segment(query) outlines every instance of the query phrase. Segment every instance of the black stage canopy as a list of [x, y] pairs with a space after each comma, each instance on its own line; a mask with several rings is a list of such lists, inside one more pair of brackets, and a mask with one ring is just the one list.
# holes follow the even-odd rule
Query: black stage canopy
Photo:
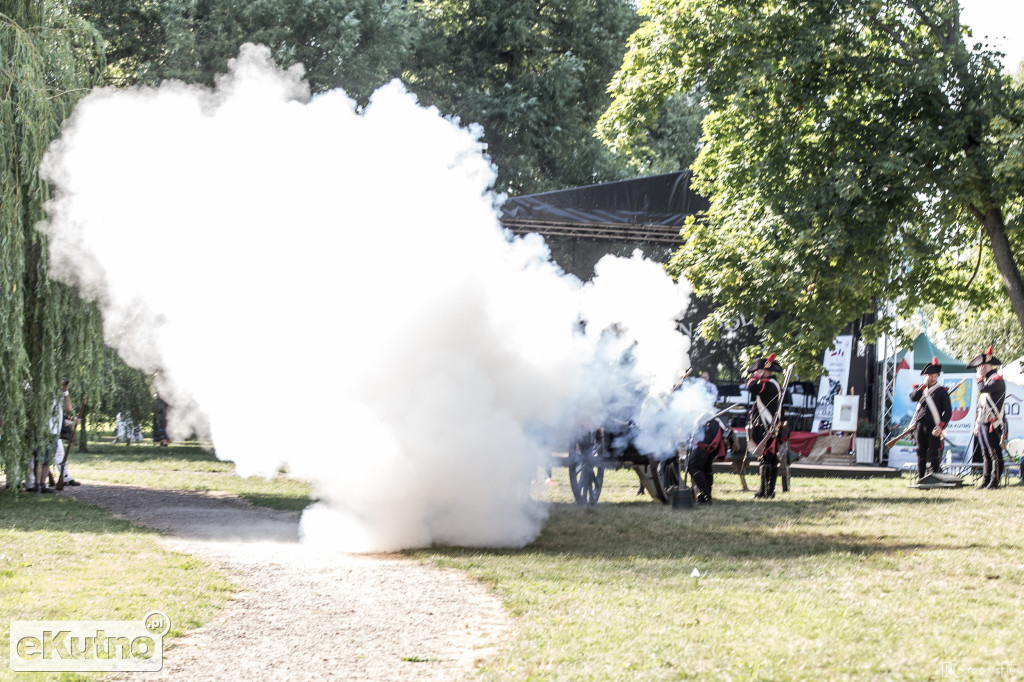
[[534, 232], [547, 236], [579, 237], [600, 240], [655, 242], [677, 246], [682, 243], [679, 231], [686, 217], [707, 208], [707, 202], [691, 190], [692, 171], [687, 170], [671, 173], [510, 198], [503, 206], [501, 220], [504, 227], [517, 234]]

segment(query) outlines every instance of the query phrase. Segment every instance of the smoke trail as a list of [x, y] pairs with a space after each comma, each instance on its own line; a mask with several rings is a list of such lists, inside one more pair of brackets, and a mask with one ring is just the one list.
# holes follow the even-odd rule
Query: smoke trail
[[[76, 286], [103, 309], [105, 336], [132, 366], [161, 371], [161, 393], [172, 401], [172, 429], [207, 422], [219, 456], [236, 462], [239, 474], [272, 473], [281, 465], [312, 482], [322, 502], [303, 515], [305, 537], [352, 551], [382, 551], [440, 543], [481, 546], [521, 546], [538, 535], [547, 511], [530, 497], [528, 482], [548, 456], [578, 432], [666, 387], [688, 360], [674, 320], [685, 306], [687, 291], [642, 257], [602, 260], [593, 281], [585, 285], [552, 266], [541, 238], [512, 239], [501, 229], [490, 188], [495, 176], [474, 126], [465, 128], [416, 103], [397, 81], [379, 90], [362, 113], [341, 90], [310, 97], [300, 65], [284, 71], [273, 65], [266, 48], [246, 44], [213, 90], [177, 83], [132, 90], [98, 89], [82, 100], [44, 162], [44, 173], [56, 187], [47, 222], [53, 275]], [[636, 362], [620, 363], [624, 350], [632, 353]]]

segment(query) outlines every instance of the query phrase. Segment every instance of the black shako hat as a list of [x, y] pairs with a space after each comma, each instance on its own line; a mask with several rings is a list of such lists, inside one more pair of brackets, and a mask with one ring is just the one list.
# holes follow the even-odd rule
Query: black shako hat
[[758, 358], [752, 366], [747, 370], [747, 374], [751, 374], [756, 371], [762, 369], [774, 372], [783, 372], [783, 367], [776, 362], [775, 363], [776, 354], [772, 353], [766, 358]]
[[931, 362], [924, 367], [920, 375], [929, 375], [934, 374], [939, 375], [942, 371], [942, 366], [938, 363], [937, 356], [933, 356]]
[[991, 344], [985, 353], [978, 355], [969, 361], [966, 366], [968, 369], [972, 368], [976, 368], [982, 365], [987, 364], [995, 366], [998, 366], [1002, 364], [1001, 360], [993, 356], [993, 350]]

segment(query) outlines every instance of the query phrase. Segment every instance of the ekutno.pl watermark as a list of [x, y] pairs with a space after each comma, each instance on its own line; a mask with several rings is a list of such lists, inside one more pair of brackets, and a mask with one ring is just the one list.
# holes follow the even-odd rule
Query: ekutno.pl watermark
[[1013, 665], [997, 665], [977, 666], [961, 661], [943, 661], [941, 665], [943, 678], [974, 677], [982, 676], [986, 678], [999, 677], [1010, 674], [1014, 674], [1018, 669]]
[[149, 612], [141, 621], [12, 621], [10, 633], [10, 666], [13, 672], [144, 672], [161, 670], [163, 663], [163, 638], [171, 628], [169, 618], [160, 611]]

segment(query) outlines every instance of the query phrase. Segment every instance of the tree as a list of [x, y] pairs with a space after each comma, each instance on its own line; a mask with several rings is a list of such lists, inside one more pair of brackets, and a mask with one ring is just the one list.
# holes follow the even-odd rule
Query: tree
[[[974, 261], [974, 269], [965, 285], [958, 287], [961, 294], [958, 299], [932, 311], [943, 333], [944, 339], [955, 356], [965, 359], [972, 357], [988, 346], [993, 345], [999, 357], [1006, 363], [1024, 354], [1024, 332], [1010, 304], [1009, 298], [990, 253], [984, 249], [984, 235], [979, 228], [979, 234], [968, 254]], [[1024, 231], [1017, 229], [1008, 231], [1012, 253], [1024, 253]], [[1007, 214], [1019, 218], [1024, 208], [1019, 197], [1010, 204]], [[1013, 77], [1017, 88], [1024, 88], [1024, 62]]]
[[275, 62], [285, 67], [302, 62], [312, 90], [318, 92], [340, 87], [362, 104], [371, 93], [389, 80], [400, 75], [414, 42], [413, 23], [402, 0], [258, 0], [251, 2], [233, 0], [72, 0], [76, 11], [99, 28], [108, 41], [106, 81], [118, 85], [142, 84], [155, 85], [166, 78], [211, 85], [216, 75], [225, 72], [227, 61], [237, 55], [240, 45], [248, 41], [270, 46]]
[[411, 6], [424, 25], [413, 63], [405, 74], [411, 89], [425, 105], [436, 105], [443, 113], [458, 116], [463, 124], [481, 123], [489, 153], [498, 169], [497, 189], [514, 195], [589, 184], [623, 177], [626, 169], [593, 138], [593, 126], [609, 101], [605, 86], [625, 52], [626, 38], [638, 22], [630, 0], [572, 0], [568, 2], [508, 2], [504, 0], [424, 0]]
[[82, 301], [73, 290], [48, 278], [47, 238], [34, 227], [44, 218], [44, 205], [49, 195], [48, 186], [38, 175], [39, 162], [76, 100], [97, 82], [103, 66], [102, 39], [89, 25], [73, 15], [61, 3], [25, 1], [5, 4], [5, 13], [0, 15], [0, 54], [3, 58], [0, 80], [0, 211], [0, 279], [6, 289], [0, 300], [0, 412], [4, 420], [0, 456], [8, 481], [16, 482], [33, 452], [52, 454], [53, 440], [49, 427], [60, 379], [65, 374], [74, 386], [81, 387], [96, 382], [103, 344], [100, 317], [95, 307]]
[[127, 365], [114, 348], [106, 347], [104, 351], [103, 371], [98, 392], [102, 408], [92, 412], [92, 417], [113, 422], [119, 413], [123, 418], [128, 418], [141, 427], [150, 421], [157, 404], [152, 384], [152, 378], [145, 373]]
[[611, 87], [615, 100], [598, 125], [601, 137], [614, 149], [624, 151], [641, 144], [655, 113], [670, 95], [701, 89], [709, 114], [704, 120], [704, 146], [695, 164], [696, 188], [712, 203], [707, 215], [686, 224], [684, 245], [673, 259], [674, 272], [687, 274], [698, 294], [711, 297], [718, 307], [704, 327], [711, 332], [724, 320], [741, 313], [761, 330], [764, 347], [783, 348], [805, 373], [820, 367], [816, 360], [847, 323], [875, 310], [881, 300], [892, 305], [867, 334], [892, 326], [895, 316], [911, 314], [921, 304], [943, 304], [965, 280], [970, 266], [956, 257], [973, 241], [980, 225], [1019, 323], [1024, 323], [1024, 286], [1007, 236], [1020, 227], [1019, 204], [1024, 185], [1024, 92], [1002, 73], [996, 55], [969, 41], [954, 0], [652, 0], [641, 4], [641, 13], [651, 17], [631, 39], [630, 49]]
[[[1013, 312], [995, 266], [987, 252], [982, 252], [979, 243], [978, 248], [980, 258], [976, 263], [978, 268], [958, 299], [950, 301], [940, 308], [932, 307], [924, 311], [928, 319], [935, 319], [945, 342], [953, 356], [965, 359], [975, 356], [990, 345], [994, 347], [996, 355], [1008, 363], [1024, 354], [1024, 331]], [[1018, 229], [1011, 237], [1011, 247], [1015, 253], [1021, 253], [1024, 247], [1021, 243], [1024, 236]]]
[[165, 22], [165, 15], [178, 5], [172, 2], [151, 0], [69, 0], [75, 14], [89, 22], [105, 39], [105, 67], [103, 75], [103, 83], [120, 87], [138, 84], [155, 84], [159, 77], [158, 72], [167, 52]]
[[[245, 41], [269, 45], [276, 63], [286, 67], [301, 61], [313, 93], [341, 87], [362, 106], [373, 91], [392, 78], [401, 78], [426, 106], [433, 105], [466, 124], [481, 123], [488, 151], [499, 170], [498, 190], [514, 193], [532, 192], [621, 178], [628, 174], [626, 164], [593, 138], [593, 126], [610, 101], [605, 86], [624, 54], [627, 36], [639, 24], [631, 0], [577, 0], [567, 3], [527, 2], [510, 3], [499, 0], [433, 0], [411, 3], [401, 0], [161, 0], [69, 0], [109, 38], [107, 80], [116, 84], [154, 84], [169, 78], [210, 85]], [[691, 102], [682, 102], [669, 113], [666, 134], [689, 124]], [[662, 138], [655, 142], [671, 171], [679, 168], [670, 160], [688, 146]]]
[[700, 95], [693, 93], [677, 93], [669, 97], [653, 122], [647, 135], [646, 148], [633, 150], [629, 156], [637, 161], [635, 165], [639, 171], [648, 174], [668, 173], [691, 168], [701, 147], [700, 139], [703, 119], [707, 113], [700, 102]]

